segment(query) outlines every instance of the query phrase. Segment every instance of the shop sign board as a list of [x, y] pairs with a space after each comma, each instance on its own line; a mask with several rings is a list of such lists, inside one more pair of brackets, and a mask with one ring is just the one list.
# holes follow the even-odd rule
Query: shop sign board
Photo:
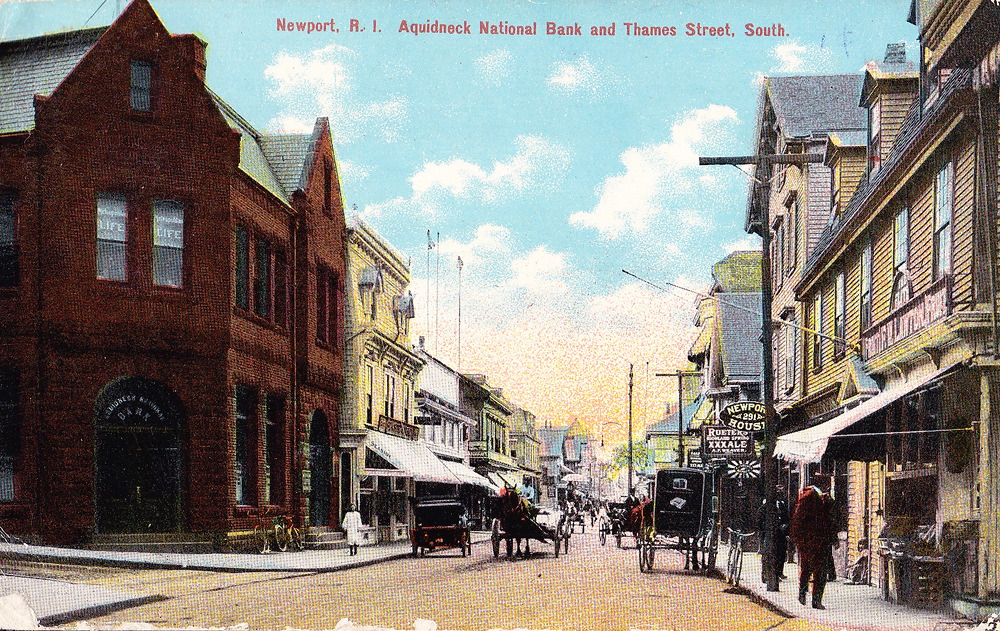
[[755, 433], [762, 433], [765, 427], [766, 409], [763, 403], [754, 401], [740, 401], [728, 405], [721, 411], [719, 419], [721, 424], [732, 429]]
[[703, 425], [702, 430], [702, 450], [706, 457], [715, 457], [737, 455], [746, 455], [752, 452], [753, 439], [750, 432], [719, 425]]

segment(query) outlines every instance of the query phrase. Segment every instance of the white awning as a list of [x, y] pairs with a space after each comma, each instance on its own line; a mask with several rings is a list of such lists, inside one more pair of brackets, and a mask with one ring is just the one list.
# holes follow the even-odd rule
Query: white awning
[[499, 487], [509, 486], [510, 487], [516, 487], [521, 484], [523, 480], [519, 480], [517, 475], [512, 472], [488, 472], [489, 480]]
[[450, 461], [441, 459], [442, 463], [464, 484], [479, 486], [489, 489], [495, 493], [499, 492], [499, 488], [484, 477], [475, 472], [473, 469], [461, 462]]
[[413, 478], [418, 481], [438, 482], [450, 484], [458, 484], [462, 481], [428, 448], [423, 444], [380, 432], [369, 431], [366, 438], [366, 446], [391, 464], [397, 471], [378, 469], [366, 469], [366, 473], [373, 475], [394, 475]]
[[955, 366], [950, 366], [911, 380], [903, 385], [884, 391], [873, 397], [829, 420], [812, 427], [778, 437], [774, 451], [774, 457], [790, 462], [807, 463], [819, 462], [826, 451], [830, 438], [890, 404], [939, 378]]

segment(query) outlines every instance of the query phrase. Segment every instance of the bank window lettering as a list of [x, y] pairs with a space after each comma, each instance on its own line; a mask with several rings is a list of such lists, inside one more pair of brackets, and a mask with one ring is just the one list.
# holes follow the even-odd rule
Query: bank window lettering
[[155, 200], [153, 204], [153, 281], [155, 285], [167, 287], [180, 288], [183, 284], [184, 219], [184, 206], [181, 202], [169, 200]]
[[127, 207], [125, 197], [106, 195], [98, 197], [96, 221], [97, 234], [96, 247], [96, 278], [104, 280], [125, 281], [127, 276]]

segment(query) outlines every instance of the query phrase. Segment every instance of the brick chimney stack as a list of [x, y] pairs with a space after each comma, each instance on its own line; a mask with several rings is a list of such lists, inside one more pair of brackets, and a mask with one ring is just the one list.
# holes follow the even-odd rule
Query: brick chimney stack
[[206, 70], [206, 51], [207, 45], [205, 41], [193, 34], [181, 34], [172, 36], [180, 43], [182, 50], [192, 69], [202, 82], [205, 82]]
[[884, 63], [889, 64], [900, 64], [906, 62], [906, 57], [905, 42], [889, 43], [887, 45]]

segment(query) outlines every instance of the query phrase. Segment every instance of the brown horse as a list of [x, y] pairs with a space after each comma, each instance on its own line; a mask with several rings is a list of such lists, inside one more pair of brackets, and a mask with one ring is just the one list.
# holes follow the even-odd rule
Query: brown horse
[[[530, 557], [530, 546], [529, 541], [537, 527], [532, 520], [537, 512], [528, 501], [519, 494], [516, 489], [509, 487], [503, 489], [498, 500], [498, 518], [503, 531], [507, 533], [507, 556], [513, 556], [513, 540], [517, 541], [517, 549], [516, 556]], [[521, 545], [524, 539], [524, 551], [522, 554]]]

